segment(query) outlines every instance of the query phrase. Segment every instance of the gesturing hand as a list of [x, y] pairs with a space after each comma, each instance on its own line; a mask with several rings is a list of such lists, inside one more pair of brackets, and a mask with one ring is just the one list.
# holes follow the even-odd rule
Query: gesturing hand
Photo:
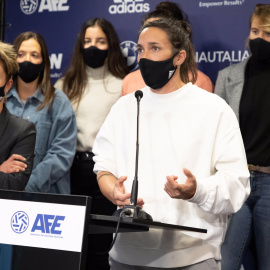
[[167, 178], [164, 189], [168, 194], [171, 198], [183, 199], [186, 200], [191, 199], [194, 195], [196, 191], [197, 185], [195, 176], [187, 169], [183, 169], [184, 174], [187, 176], [186, 182], [183, 184], [178, 184], [177, 180], [178, 178], [179, 177], [173, 175], [165, 177]]
[[124, 183], [127, 179], [127, 177], [125, 176], [121, 176], [118, 180], [117, 178], [115, 185], [113, 189], [113, 197], [117, 206], [121, 206], [128, 205], [129, 203], [129, 198], [131, 197], [131, 193], [125, 193], [125, 188]]
[[28, 167], [27, 166], [23, 161], [27, 160], [23, 157], [23, 156], [15, 154], [13, 154], [10, 158], [3, 162], [0, 166], [0, 171], [6, 173], [13, 173], [21, 171], [26, 171], [24, 170]]
[[[121, 176], [118, 180], [117, 178], [115, 185], [113, 189], [113, 193], [114, 203], [118, 206], [122, 207], [125, 205], [130, 205], [130, 201], [131, 193], [125, 193], [125, 188], [124, 183], [127, 179], [127, 177], [125, 176]], [[140, 198], [138, 198], [137, 203], [137, 205], [142, 207], [144, 203], [144, 201]]]

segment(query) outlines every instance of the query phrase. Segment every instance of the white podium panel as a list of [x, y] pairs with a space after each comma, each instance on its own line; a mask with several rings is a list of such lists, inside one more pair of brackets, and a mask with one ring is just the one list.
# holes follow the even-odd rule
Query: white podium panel
[[7, 191], [0, 190], [0, 213], [1, 217], [0, 228], [0, 269], [11, 270], [29, 270], [44, 269], [57, 270], [61, 269], [72, 270], [80, 270], [85, 268], [85, 260], [91, 198], [83, 196], [74, 196], [34, 193]]

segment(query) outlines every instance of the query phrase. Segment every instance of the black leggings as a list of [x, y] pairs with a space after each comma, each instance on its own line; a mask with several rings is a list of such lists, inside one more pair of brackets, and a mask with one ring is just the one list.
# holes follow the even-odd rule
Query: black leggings
[[[100, 191], [99, 187], [97, 183], [96, 175], [93, 171], [94, 161], [92, 160], [93, 154], [88, 152], [88, 156], [81, 153], [77, 153], [71, 168], [71, 194], [76, 195], [84, 195], [93, 197], [92, 198], [91, 214], [112, 215], [115, 210], [116, 210], [116, 206], [106, 199]], [[101, 255], [97, 253], [105, 251], [109, 248], [112, 241], [112, 234], [88, 234], [88, 248], [87, 255], [86, 270], [109, 270], [110, 268], [108, 260], [108, 254]]]

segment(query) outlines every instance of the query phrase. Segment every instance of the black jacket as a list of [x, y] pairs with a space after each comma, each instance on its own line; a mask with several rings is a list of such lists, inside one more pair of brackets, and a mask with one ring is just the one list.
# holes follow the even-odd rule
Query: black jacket
[[0, 112], [0, 165], [5, 161], [13, 154], [18, 154], [23, 156], [26, 160], [27, 167], [24, 172], [12, 173], [6, 173], [0, 172], [0, 189], [11, 190], [18, 190], [20, 191], [25, 189], [31, 173], [33, 165], [35, 144], [36, 136], [35, 125], [31, 122], [20, 118], [9, 113], [7, 109], [4, 104], [1, 114]]

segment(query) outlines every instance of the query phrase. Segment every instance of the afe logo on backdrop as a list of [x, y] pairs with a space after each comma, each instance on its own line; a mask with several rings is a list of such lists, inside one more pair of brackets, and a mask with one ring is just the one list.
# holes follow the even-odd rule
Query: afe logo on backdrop
[[27, 15], [33, 14], [37, 9], [38, 7], [39, 6], [38, 12], [40, 13], [45, 11], [52, 12], [68, 11], [69, 9], [68, 0], [40, 0], [40, 4], [38, 5], [38, 0], [21, 0], [20, 3], [21, 11]]
[[135, 42], [131, 41], [125, 41], [120, 44], [120, 45], [122, 52], [123, 56], [127, 59], [127, 64], [130, 70], [131, 71], [132, 71], [138, 68], [137, 55], [137, 45]]
[[21, 211], [18, 211], [12, 216], [11, 221], [11, 226], [12, 230], [16, 233], [22, 233], [26, 231], [29, 225], [29, 218], [27, 214], [25, 212]]
[[150, 7], [149, 3], [144, 3], [143, 4], [144, 0], [113, 0], [114, 4], [109, 7], [109, 13], [112, 14], [117, 14], [136, 13], [146, 13], [150, 11]]
[[38, 6], [38, 0], [21, 0], [20, 3], [21, 10], [26, 14], [29, 15], [35, 12]]

